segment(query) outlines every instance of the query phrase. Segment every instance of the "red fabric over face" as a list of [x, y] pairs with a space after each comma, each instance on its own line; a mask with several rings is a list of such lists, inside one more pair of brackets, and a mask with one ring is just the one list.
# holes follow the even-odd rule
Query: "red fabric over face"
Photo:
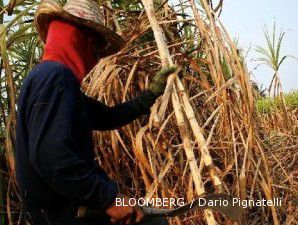
[[48, 60], [57, 61], [63, 64], [69, 68], [76, 76], [80, 83], [90, 70], [95, 66], [97, 61], [93, 49], [93, 45], [95, 38], [95, 33], [90, 29], [86, 29], [82, 27], [75, 25], [65, 21], [53, 20], [50, 25], [47, 37], [43, 56], [42, 61]]

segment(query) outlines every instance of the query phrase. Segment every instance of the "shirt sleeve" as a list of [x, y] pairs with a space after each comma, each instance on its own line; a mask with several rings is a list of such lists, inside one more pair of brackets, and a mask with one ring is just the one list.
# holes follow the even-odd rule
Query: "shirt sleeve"
[[118, 104], [112, 107], [110, 107], [91, 98], [90, 97], [84, 96], [88, 114], [92, 124], [91, 125], [93, 130], [112, 130], [125, 125], [131, 122], [142, 115], [150, 114], [150, 108], [155, 102], [157, 98], [151, 91], [147, 90], [142, 92], [138, 96], [131, 100], [123, 103]]
[[100, 210], [107, 208], [115, 200], [117, 192], [117, 188], [114, 182], [106, 179], [97, 174], [93, 165], [90, 165], [77, 154], [83, 149], [78, 149], [78, 145], [76, 139], [73, 134], [74, 124], [80, 122], [76, 120], [80, 105], [77, 104], [80, 96], [80, 91], [78, 87], [78, 94], [66, 85], [62, 84], [48, 85], [41, 87], [38, 96], [30, 97], [35, 100], [29, 101], [27, 111], [27, 128], [29, 139], [29, 151], [30, 162], [33, 167], [53, 190], [73, 203], [94, 207]]

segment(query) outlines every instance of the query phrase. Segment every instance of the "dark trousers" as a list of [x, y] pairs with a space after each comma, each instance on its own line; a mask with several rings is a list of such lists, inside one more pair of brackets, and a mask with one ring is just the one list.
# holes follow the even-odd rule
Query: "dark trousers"
[[167, 225], [169, 224], [167, 220], [167, 219], [161, 217], [158, 217], [154, 218], [150, 218], [144, 219], [141, 223], [141, 225]]
[[[68, 209], [61, 212], [52, 212], [50, 213], [45, 211], [35, 210], [31, 210], [31, 212], [27, 214], [27, 218], [28, 222], [32, 225], [112, 225], [108, 216], [104, 216], [100, 218], [76, 218], [75, 215], [74, 211], [72, 209]], [[151, 218], [144, 218], [140, 225], [167, 225], [169, 224], [166, 218], [158, 217], [153, 217]]]

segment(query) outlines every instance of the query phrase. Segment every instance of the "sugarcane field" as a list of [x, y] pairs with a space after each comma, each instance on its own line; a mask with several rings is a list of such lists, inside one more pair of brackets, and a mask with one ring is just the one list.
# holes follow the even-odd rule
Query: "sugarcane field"
[[298, 225], [298, 13], [298, 2], [291, 0], [37, 0], [1, 0], [0, 29], [0, 225], [252, 225]]

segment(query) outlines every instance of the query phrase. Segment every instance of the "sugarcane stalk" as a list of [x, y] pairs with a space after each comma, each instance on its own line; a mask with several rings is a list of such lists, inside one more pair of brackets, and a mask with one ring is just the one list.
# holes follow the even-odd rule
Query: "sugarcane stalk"
[[0, 42], [0, 46], [2, 59], [6, 77], [7, 87], [7, 93], [9, 105], [9, 114], [7, 118], [6, 125], [6, 155], [9, 169], [12, 175], [12, 176], [14, 183], [16, 179], [15, 174], [15, 167], [14, 144], [15, 137], [16, 115], [16, 107], [15, 90], [13, 78], [13, 74], [12, 69], [10, 65], [6, 47], [6, 29], [1, 25], [0, 30], [1, 28], [2, 36]]
[[[212, 160], [202, 130], [197, 121], [195, 115], [194, 111], [185, 92], [183, 85], [178, 77], [176, 78], [177, 86], [179, 93], [181, 93], [182, 100], [185, 110], [186, 115], [190, 124], [195, 137], [201, 151], [205, 166], [208, 168], [214, 185], [222, 192], [222, 185], [220, 180], [216, 174]], [[160, 54], [161, 61], [163, 66], [167, 66], [169, 63], [173, 63], [166, 43], [164, 37], [163, 31], [159, 25], [155, 15], [155, 12], [152, 1], [143, 1], [144, 6], [148, 16], [149, 21], [152, 27]], [[164, 98], [163, 98], [159, 113], [159, 118], [163, 120], [164, 113], [167, 107], [169, 95], [171, 91], [171, 85], [167, 85], [165, 92]], [[171, 83], [174, 77], [170, 77], [168, 83], [172, 84]], [[167, 56], [168, 60], [165, 58]]]
[[166, 39], [162, 28], [159, 26], [158, 21], [155, 15], [155, 11], [154, 4], [152, 0], [142, 0], [143, 4], [149, 20], [151, 26], [154, 33], [155, 40], [158, 48], [159, 52], [160, 59], [163, 66], [173, 66], [174, 64], [172, 60], [172, 58], [167, 47]]
[[[208, 57], [211, 64], [214, 65], [214, 68], [209, 68], [212, 69], [211, 76], [213, 76], [213, 79], [218, 87], [220, 87], [223, 80], [223, 74], [220, 61], [219, 60], [219, 51], [218, 47], [217, 40], [218, 39], [215, 26], [215, 22], [211, 12], [210, 13], [210, 8], [208, 4], [207, 4], [205, 0], [200, 0], [201, 3], [210, 21], [210, 26], [212, 27], [207, 30], [205, 25], [198, 12], [195, 1], [193, 0], [189, 0], [193, 14], [194, 14], [195, 22], [200, 31], [202, 37], [206, 37], [203, 39], [206, 41], [207, 45], [210, 49], [209, 53], [207, 57]], [[212, 38], [215, 38], [215, 40], [211, 40], [210, 36], [210, 32], [212, 34]]]
[[205, 165], [209, 170], [211, 178], [215, 187], [221, 192], [222, 190], [222, 184], [219, 178], [216, 174], [212, 158], [210, 154], [206, 140], [203, 134], [203, 130], [202, 129], [199, 125], [195, 115], [195, 113], [192, 106], [186, 93], [183, 85], [178, 76], [176, 80], [177, 87], [183, 103], [184, 109], [186, 115], [194, 135], [197, 143], [202, 155], [203, 160]]
[[[160, 60], [163, 67], [172, 66], [174, 65], [173, 61], [167, 46], [166, 40], [163, 29], [161, 28], [155, 15], [155, 11], [154, 4], [152, 0], [142, 0], [145, 9], [147, 14], [148, 19], [153, 31], [156, 43], [158, 48]], [[160, 109], [158, 113], [158, 116], [155, 116], [155, 122], [158, 122], [163, 121], [165, 113], [170, 97], [172, 86], [173, 81], [174, 83], [174, 79], [175, 75], [170, 75], [167, 82], [167, 86], [161, 102]]]
[[[115, 14], [113, 13], [112, 17], [114, 24], [116, 28], [116, 32], [120, 35], [122, 35], [122, 31], [119, 23]], [[112, 9], [112, 5], [110, 0], [107, 1], [107, 6]]]
[[[176, 90], [175, 86], [174, 84], [172, 95], [172, 100], [173, 106], [175, 113], [178, 126], [183, 142], [184, 149], [185, 151], [192, 175], [195, 186], [195, 189], [198, 195], [201, 195], [205, 193], [204, 185], [203, 184], [200, 170], [199, 170], [195, 157], [192, 145], [191, 144], [190, 134], [188, 128], [187, 129], [185, 118], [184, 118], [182, 106], [180, 101]], [[205, 209], [204, 212], [207, 223], [208, 224], [217, 224], [213, 215], [212, 211], [208, 209]]]
[[[198, 195], [205, 193], [204, 186], [202, 180], [201, 174], [198, 167], [195, 157], [193, 149], [191, 144], [190, 133], [187, 127], [183, 112], [183, 109], [179, 99], [175, 85], [169, 84], [169, 80], [171, 81], [175, 79], [175, 75], [171, 75], [168, 81], [166, 92], [166, 94], [169, 94], [169, 86], [172, 86], [173, 90], [171, 96], [172, 94], [172, 102], [176, 117], [179, 128], [180, 134], [182, 138], [184, 148], [190, 167], [195, 186], [196, 191]], [[155, 38], [159, 52], [160, 57], [162, 65], [165, 66], [174, 65], [166, 43], [164, 34], [162, 29], [159, 25], [157, 19], [155, 15], [154, 5], [152, 0], [142, 0], [144, 6], [151, 26], [154, 33]], [[217, 224], [211, 210], [207, 209], [204, 212], [207, 223], [209, 225]]]

